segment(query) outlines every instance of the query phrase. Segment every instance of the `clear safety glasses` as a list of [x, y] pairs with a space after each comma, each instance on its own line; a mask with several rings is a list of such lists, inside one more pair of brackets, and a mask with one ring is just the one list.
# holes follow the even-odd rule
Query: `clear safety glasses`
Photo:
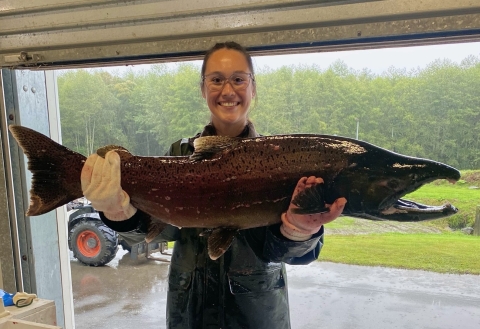
[[216, 73], [209, 74], [202, 77], [203, 82], [209, 91], [215, 92], [223, 89], [227, 81], [228, 81], [234, 90], [245, 90], [249, 85], [251, 80], [254, 81], [253, 74], [249, 73], [238, 72], [233, 74], [227, 78], [220, 74]]

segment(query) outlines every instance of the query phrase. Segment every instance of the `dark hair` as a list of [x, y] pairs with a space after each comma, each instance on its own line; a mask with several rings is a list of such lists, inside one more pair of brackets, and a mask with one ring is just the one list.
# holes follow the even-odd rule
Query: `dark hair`
[[222, 49], [226, 49], [235, 50], [243, 54], [251, 71], [252, 75], [252, 80], [255, 85], [255, 76], [254, 72], [252, 59], [250, 55], [244, 47], [237, 43], [232, 41], [228, 41], [230, 42], [217, 43], [205, 53], [202, 65], [201, 72], [201, 77], [203, 77], [205, 73], [206, 68], [206, 64], [212, 54], [218, 50]]

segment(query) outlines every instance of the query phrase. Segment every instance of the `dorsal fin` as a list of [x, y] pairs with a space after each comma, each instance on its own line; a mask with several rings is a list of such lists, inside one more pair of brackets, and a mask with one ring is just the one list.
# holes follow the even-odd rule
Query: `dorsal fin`
[[107, 153], [112, 150], [125, 152], [130, 153], [127, 149], [121, 146], [115, 145], [107, 145], [97, 149], [96, 153], [103, 158], [105, 158], [106, 153]]
[[237, 143], [242, 139], [236, 137], [218, 136], [206, 136], [195, 139], [194, 143], [194, 147], [195, 151], [191, 156], [192, 161], [199, 161], [205, 159], [210, 159], [217, 153], [227, 148], [231, 147]]

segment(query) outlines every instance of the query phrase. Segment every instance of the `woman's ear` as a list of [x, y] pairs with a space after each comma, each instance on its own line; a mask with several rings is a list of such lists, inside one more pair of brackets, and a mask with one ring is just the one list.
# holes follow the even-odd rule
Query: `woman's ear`
[[202, 96], [205, 100], [206, 98], [206, 93], [204, 84], [201, 85], [201, 90]]

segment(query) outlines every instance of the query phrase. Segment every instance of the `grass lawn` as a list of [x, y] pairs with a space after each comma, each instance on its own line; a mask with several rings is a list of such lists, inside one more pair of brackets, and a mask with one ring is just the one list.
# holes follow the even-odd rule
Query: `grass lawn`
[[446, 273], [469, 274], [480, 274], [480, 237], [466, 235], [459, 233], [425, 234], [384, 233], [382, 234], [360, 235], [330, 235], [325, 237], [325, 244], [322, 250], [319, 260], [323, 261], [370, 266], [381, 266], [410, 269], [415, 269]]

